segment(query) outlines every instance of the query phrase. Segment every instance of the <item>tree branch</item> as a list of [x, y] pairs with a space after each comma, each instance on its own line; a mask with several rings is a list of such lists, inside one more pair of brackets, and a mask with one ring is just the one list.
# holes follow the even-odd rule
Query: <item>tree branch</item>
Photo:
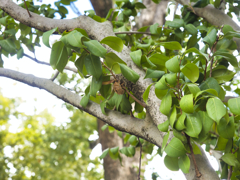
[[[115, 36], [111, 23], [107, 21], [102, 23], [97, 22], [89, 17], [85, 16], [80, 16], [75, 19], [65, 19], [67, 20], [52, 19], [41, 16], [31, 12], [32, 17], [30, 19], [29, 17], [25, 9], [24, 9], [11, 1], [5, 0], [0, 0], [0, 8], [6, 12], [12, 17], [17, 20], [26, 25], [37, 29], [41, 31], [47, 31], [52, 29], [58, 27], [59, 31], [62, 32], [66, 30], [70, 30], [76, 28], [81, 28], [85, 30], [91, 38], [100, 41], [104, 38], [108, 36]], [[134, 64], [135, 63], [131, 60], [130, 53], [131, 51], [125, 45], [121, 53], [113, 51], [110, 47], [106, 47], [109, 52], [113, 52], [122, 59], [126, 63], [128, 67], [132, 68], [132, 69], [141, 76], [136, 84], [131, 84], [126, 87], [135, 94], [136, 98], [142, 101], [142, 96], [148, 86], [153, 82], [149, 79], [144, 79], [145, 75], [145, 72]], [[149, 95], [148, 105], [147, 110], [151, 116], [156, 126], [157, 125], [163, 122], [167, 119], [165, 115], [161, 114], [159, 108], [161, 101], [157, 98], [155, 94], [154, 88], [152, 85]]]
[[[223, 25], [230, 25], [234, 30], [239, 31], [240, 31], [240, 26], [232, 20], [232, 18], [220, 10], [215, 8], [213, 5], [210, 4], [203, 8], [191, 8], [193, 9], [195, 14], [203, 18], [210, 23], [215, 26], [221, 27]], [[176, 0], [176, 2], [180, 3], [180, 4], [189, 6], [191, 4], [190, 1], [191, 0]], [[234, 41], [236, 41], [238, 49], [239, 52], [240, 50], [240, 39], [238, 38], [233, 38]]]
[[[50, 63], [45, 62], [41, 61], [39, 61], [39, 60], [28, 55], [24, 53], [23, 55], [28, 58], [36, 62], [36, 63], [50, 66]], [[64, 70], [65, 69], [71, 71], [75, 73], [78, 73], [78, 70], [76, 68], [72, 68], [68, 66], [65, 66]]]
[[152, 121], [139, 119], [120, 113], [121, 112], [106, 109], [107, 116], [102, 113], [101, 109], [99, 104], [90, 101], [87, 107], [85, 108], [80, 105], [81, 100], [80, 96], [54, 83], [50, 80], [36, 77], [32, 75], [22, 73], [12, 70], [8, 69], [0, 68], [0, 76], [6, 77], [12, 79], [13, 79], [26, 84], [30, 86], [45, 90], [62, 100], [98, 118], [119, 130], [125, 132], [138, 136], [160, 147], [162, 142], [162, 134], [154, 124]]

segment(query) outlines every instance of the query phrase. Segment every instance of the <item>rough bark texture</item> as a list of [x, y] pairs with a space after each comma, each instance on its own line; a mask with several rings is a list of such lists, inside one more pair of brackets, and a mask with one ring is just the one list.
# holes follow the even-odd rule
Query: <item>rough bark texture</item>
[[151, 0], [143, 0], [143, 4], [148, 8], [142, 10], [139, 20], [138, 25], [139, 23], [139, 27], [148, 26], [157, 23], [161, 26], [164, 24], [165, 24], [165, 19], [168, 3], [170, 1], [162, 1], [158, 4], [155, 3]]
[[[71, 104], [76, 107], [85, 111], [99, 118], [105, 122], [119, 130], [133, 134], [149, 141], [158, 146], [161, 146], [162, 140], [164, 133], [159, 132], [156, 125], [165, 121], [166, 117], [160, 113], [159, 106], [161, 102], [155, 95], [153, 85], [150, 91], [149, 96], [147, 111], [148, 114], [146, 120], [140, 120], [120, 113], [115, 111], [107, 110], [108, 117], [102, 114], [99, 105], [92, 102], [85, 108], [81, 107], [79, 104], [81, 98], [77, 95], [59, 86], [48, 80], [10, 70], [0, 68], [0, 76], [7, 77], [28, 84], [28, 85], [44, 89], [61, 99]], [[99, 23], [86, 16], [81, 16], [75, 19], [67, 20], [59, 20], [46, 18], [33, 13], [31, 13], [32, 17], [29, 17], [26, 10], [20, 7], [11, 1], [9, 0], [0, 0], [0, 8], [10, 15], [10, 16], [24, 24], [42, 31], [47, 31], [56, 27], [58, 27], [61, 32], [76, 28], [81, 28], [86, 30], [89, 36], [93, 39], [100, 41], [107, 36], [115, 36], [111, 25], [109, 22]], [[144, 79], [145, 73], [142, 69], [138, 68], [132, 61], [129, 54], [130, 50], [126, 47], [124, 47], [122, 52], [118, 53], [115, 52], [121, 59], [127, 63], [127, 65], [140, 75], [139, 81], [135, 84], [131, 84], [129, 88], [136, 96], [140, 100], [145, 89], [153, 82], [148, 79]], [[211, 23], [220, 27], [223, 24], [230, 24], [234, 29], [238, 30], [239, 26], [230, 18], [225, 14], [211, 6], [208, 6], [204, 8], [194, 8], [194, 11], [200, 16], [204, 18]], [[205, 175], [201, 179], [210, 179], [212, 180], [219, 179], [216, 174], [209, 165], [208, 159], [204, 156], [201, 156], [197, 159], [201, 173]], [[189, 175], [186, 175], [187, 179], [194, 179], [194, 172], [190, 171]], [[188, 1], [180, 0], [178, 1], [184, 5], [188, 5]], [[114, 50], [107, 48], [109, 52]], [[203, 167], [210, 167], [206, 169]]]
[[97, 15], [101, 17], [105, 17], [107, 14], [110, 8], [111, 9], [113, 5], [112, 3], [112, 0], [90, 0], [95, 11]]
[[[111, 179], [119, 180], [126, 179], [124, 180], [129, 180], [136, 179], [137, 175], [137, 170], [139, 170], [135, 167], [138, 166], [139, 158], [139, 152], [137, 149], [135, 156], [132, 158], [127, 158], [125, 155], [121, 156], [122, 158], [122, 166], [119, 160], [113, 160], [109, 155], [107, 156], [103, 159], [104, 175], [104, 179], [107, 180], [113, 180]], [[107, 128], [104, 132], [100, 129], [105, 123], [97, 118], [98, 124], [98, 131], [100, 142], [102, 146], [102, 151], [103, 151], [108, 148], [118, 147], [121, 148], [123, 147], [123, 140], [117, 135], [116, 131], [112, 133], [109, 132]], [[106, 17], [106, 16], [108, 12], [112, 7], [112, 0], [101, 0], [103, 1], [95, 0], [91, 0], [92, 5], [97, 15], [101, 17]]]

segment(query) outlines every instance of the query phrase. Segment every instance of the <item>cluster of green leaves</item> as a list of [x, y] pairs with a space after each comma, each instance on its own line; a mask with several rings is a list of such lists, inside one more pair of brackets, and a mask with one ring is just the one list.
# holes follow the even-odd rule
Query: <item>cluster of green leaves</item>
[[[139, 75], [126, 65], [124, 61], [119, 58], [115, 53], [111, 52], [108, 53], [106, 48], [101, 44], [107, 45], [117, 52], [121, 52], [123, 48], [124, 42], [121, 38], [112, 36], [106, 37], [99, 42], [95, 40], [91, 40], [88, 36], [85, 30], [77, 28], [70, 32], [64, 32], [61, 38], [50, 47], [49, 39], [50, 35], [58, 30], [58, 27], [43, 34], [43, 43], [48, 47], [52, 48], [50, 59], [51, 66], [61, 72], [62, 72], [68, 61], [72, 61], [78, 69], [80, 76], [85, 78], [92, 77], [91, 83], [90, 83], [85, 90], [85, 94], [80, 103], [84, 107], [86, 107], [90, 99], [91, 100], [100, 104], [103, 113], [106, 115], [105, 108], [113, 109], [114, 108], [125, 114], [129, 114], [132, 108], [131, 104], [135, 101], [133, 99], [128, 97], [127, 94], [118, 94], [113, 91], [111, 84], [103, 85], [101, 84], [110, 80], [111, 73], [109, 69], [115, 74], [119, 74], [121, 73], [130, 81], [134, 83], [139, 79]], [[130, 156], [134, 156], [135, 152], [135, 147], [140, 145], [140, 144], [134, 135], [131, 139], [129, 133], [124, 138], [126, 142], [130, 143], [131, 147], [125, 147], [119, 150], [119, 148], [114, 148], [105, 150], [101, 158], [105, 157], [109, 153], [112, 158], [116, 159], [117, 158], [121, 160], [120, 153]], [[114, 11], [114, 13], [112, 8], [106, 18], [101, 18], [95, 15], [94, 11], [86, 11], [90, 17], [99, 22], [103, 22], [113, 14], [112, 21], [114, 25], [116, 16], [117, 16], [121, 9]], [[141, 118], [145, 118], [145, 113], [142, 106], [135, 102], [135, 107], [136, 117]], [[133, 3], [127, 2], [123, 7], [127, 8], [131, 3], [132, 10], [137, 12], [137, 9], [146, 7], [141, 3]], [[143, 145], [144, 151], [152, 153], [153, 145], [147, 142], [143, 143], [141, 139]], [[127, 20], [131, 14], [126, 15], [124, 12], [117, 17], [122, 16]], [[119, 23], [123, 25], [125, 23]], [[134, 54], [130, 55], [134, 57]], [[120, 0], [118, 4], [120, 5]]]
[[[190, 165], [190, 161], [186, 153], [190, 153], [190, 145], [196, 155], [201, 153], [196, 143], [206, 143], [208, 148], [211, 144], [215, 146], [217, 150], [221, 150], [225, 153], [222, 159], [223, 166], [227, 168], [234, 165], [234, 171], [240, 174], [239, 168], [238, 151], [238, 136], [235, 132], [236, 127], [240, 118], [240, 98], [231, 99], [227, 102], [223, 103], [226, 92], [224, 88], [225, 82], [231, 82], [236, 72], [228, 69], [229, 65], [238, 68], [238, 62], [233, 52], [236, 48], [236, 43], [231, 39], [234, 37], [239, 38], [240, 34], [227, 25], [222, 28], [219, 33], [217, 29], [208, 25], [206, 22], [197, 19], [190, 24], [188, 18], [180, 19], [177, 15], [173, 21], [167, 21], [164, 27], [161, 27], [157, 24], [140, 28], [138, 32], [145, 32], [148, 28], [152, 36], [144, 36], [140, 34], [127, 35], [127, 34], [118, 34], [117, 37], [106, 37], [100, 42], [90, 39], [85, 31], [81, 29], [76, 29], [70, 32], [64, 32], [60, 40], [53, 44], [50, 62], [53, 68], [58, 69], [61, 73], [69, 60], [73, 61], [78, 69], [81, 76], [86, 78], [92, 75], [92, 81], [85, 91], [85, 94], [81, 101], [81, 106], [86, 107], [89, 100], [95, 101], [101, 105], [102, 112], [106, 115], [105, 108], [111, 109], [115, 108], [123, 113], [130, 113], [134, 100], [123, 94], [114, 93], [111, 89], [111, 85], [102, 85], [102, 82], [110, 80], [111, 71], [116, 74], [121, 73], [131, 82], [136, 83], [139, 77], [139, 75], [131, 69], [113, 52], [107, 53], [106, 48], [102, 44], [107, 45], [116, 51], [120, 52], [124, 44], [131, 47], [130, 56], [135, 64], [146, 71], [146, 78], [150, 78], [155, 82], [148, 87], [143, 95], [143, 98], [147, 104], [150, 87], [154, 84], [156, 96], [162, 100], [160, 111], [168, 117], [168, 120], [158, 126], [160, 131], [166, 132], [160, 154], [165, 151], [167, 154], [164, 161], [166, 166], [172, 170], [176, 170], [181, 169], [184, 173], [188, 172]], [[114, 29], [115, 32], [122, 32], [130, 30], [129, 16], [136, 16], [137, 8], [145, 8], [141, 3], [136, 4], [127, 0], [120, 0], [116, 2], [118, 8], [110, 10], [106, 18], [100, 18], [90, 12], [88, 15], [97, 21], [102, 22], [111, 16]], [[134, 156], [136, 147], [140, 144], [135, 136], [131, 136], [128, 140], [131, 146], [122, 148], [120, 151], [118, 147], [107, 149], [103, 152], [101, 159], [109, 153], [113, 159], [120, 159], [119, 151], [127, 156]], [[133, 112], [136, 118], [145, 118], [145, 111], [139, 104], [135, 102], [135, 108]], [[43, 34], [43, 40], [44, 44], [49, 46], [49, 36], [58, 29], [56, 28]], [[167, 146], [167, 143], [170, 131], [173, 131], [174, 137]], [[200, 50], [199, 42], [202, 41], [204, 45]], [[226, 171], [224, 171], [222, 177], [226, 177]], [[191, 141], [186, 141], [189, 136]]]
[[[0, 34], [0, 67], [3, 67], [3, 59], [2, 55], [3, 55], [8, 58], [10, 56], [17, 55], [17, 59], [19, 59], [23, 57], [24, 53], [24, 48], [22, 47], [26, 47], [32, 52], [34, 52], [35, 46], [40, 46], [40, 38], [43, 34], [41, 31], [34, 29], [23, 24], [15, 21], [12, 17], [0, 10], [0, 28], [5, 30]], [[61, 18], [65, 18], [68, 13], [68, 10], [63, 6], [71, 4], [69, 3], [77, 0], [61, 0], [57, 2], [55, 2], [55, 4], [58, 9], [56, 9], [52, 8], [50, 4], [34, 5], [34, 3], [32, 2], [26, 1], [26, 3], [28, 10], [37, 14], [42, 15], [49, 18], [54, 18], [56, 13], [60, 14]], [[23, 1], [19, 6], [26, 8], [25, 4]], [[20, 36], [16, 33], [20, 32]]]
[[[73, 111], [70, 122], [60, 126], [55, 124], [55, 120], [46, 110], [38, 114], [31, 116], [25, 114], [17, 111], [17, 103], [10, 99], [4, 97], [0, 95], [0, 102], [1, 106], [0, 113], [0, 123], [1, 128], [0, 135], [0, 140], [1, 144], [0, 151], [0, 162], [1, 166], [0, 171], [0, 179], [50, 179], [78, 179], [82, 178], [95, 179], [102, 179], [103, 176], [101, 164], [98, 158], [90, 159], [91, 150], [89, 147], [89, 137], [97, 127], [96, 119], [86, 114], [82, 113], [68, 105], [67, 107], [69, 111]], [[9, 120], [14, 119], [13, 114], [17, 121], [22, 121], [21, 125], [16, 132], [12, 132], [11, 129], [12, 124]], [[94, 164], [94, 167], [89, 168], [89, 164]], [[31, 172], [30, 176], [26, 172]]]

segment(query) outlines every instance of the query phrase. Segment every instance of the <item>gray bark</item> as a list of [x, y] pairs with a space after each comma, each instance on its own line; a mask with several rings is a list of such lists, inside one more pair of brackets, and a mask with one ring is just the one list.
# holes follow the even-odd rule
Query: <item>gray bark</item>
[[[150, 89], [147, 111], [148, 115], [146, 119], [142, 120], [125, 115], [115, 111], [107, 110], [106, 109], [108, 116], [103, 115], [98, 104], [91, 102], [89, 104], [86, 108], [81, 107], [79, 104], [81, 98], [77, 95], [53, 83], [52, 81], [40, 78], [10, 70], [0, 68], [0, 76], [8, 77], [32, 86], [44, 89], [61, 99], [84, 111], [89, 113], [100, 119], [119, 130], [138, 136], [160, 147], [164, 133], [160, 132], [157, 128], [157, 124], [165, 122], [166, 117], [160, 113], [159, 108], [161, 102], [155, 95], [153, 85]], [[79, 27], [80, 28], [85, 29], [91, 38], [100, 41], [105, 37], [114, 35], [111, 24], [109, 22], [99, 23], [86, 16], [81, 16], [75, 19], [65, 20], [59, 20], [46, 18], [33, 13], [31, 13], [32, 17], [29, 17], [26, 10], [18, 6], [10, 0], [0, 0], [0, 8], [9, 14], [10, 16], [24, 24], [42, 31], [47, 31], [56, 27], [58, 27], [61, 32]], [[142, 94], [152, 82], [152, 80], [144, 79], [145, 73], [142, 69], [138, 68], [132, 61], [129, 54], [130, 50], [126, 47], [124, 47], [123, 51], [119, 53], [115, 52], [121, 59], [127, 63], [127, 65], [140, 75], [140, 79], [136, 84], [132, 84], [129, 88], [135, 95], [138, 99], [142, 99]], [[199, 179], [219, 179], [214, 171], [209, 166], [210, 172], [203, 168], [209, 165], [208, 160], [205, 156], [201, 156], [198, 160], [199, 168], [200, 172], [204, 175]], [[231, 25], [233, 21], [224, 14], [220, 14], [222, 18], [221, 20], [226, 19], [225, 22]], [[193, 179], [194, 172], [190, 171], [189, 175], [186, 175], [187, 179]], [[218, 17], [209, 15], [212, 19], [212, 21], [217, 21]], [[113, 49], [107, 48], [108, 50], [113, 52]], [[205, 8], [200, 8], [199, 13], [201, 16], [200, 11]]]

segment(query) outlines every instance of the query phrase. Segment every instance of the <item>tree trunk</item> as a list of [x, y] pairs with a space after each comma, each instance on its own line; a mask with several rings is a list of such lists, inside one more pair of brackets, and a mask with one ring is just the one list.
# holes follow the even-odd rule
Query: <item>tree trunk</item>
[[[109, 155], [105, 157], [103, 161], [105, 162], [103, 163], [104, 169], [104, 179], [107, 180], [130, 180], [137, 179], [137, 175], [139, 163], [139, 150], [136, 149], [136, 153], [134, 157], [130, 158], [125, 156], [126, 155], [121, 155], [122, 159], [122, 166], [119, 160], [113, 160]], [[123, 141], [117, 134], [116, 130], [112, 133], [109, 133], [108, 129], [102, 131], [101, 128], [105, 123], [102, 121], [98, 119], [98, 131], [100, 142], [102, 146], [102, 151], [103, 151], [108, 148], [118, 147], [121, 148], [124, 146]], [[110, 9], [112, 8], [112, 0], [91, 0], [92, 5], [97, 15], [101, 17], [105, 17]]]
[[[104, 159], [104, 164], [103, 162], [104, 170], [104, 179], [107, 180], [130, 180], [137, 179], [137, 175], [139, 158], [140, 155], [138, 150], [136, 153], [134, 157], [130, 158], [125, 156], [126, 155], [121, 155], [122, 159], [122, 166], [119, 160], [113, 160], [108, 154]], [[102, 149], [103, 151], [108, 148], [112, 148], [117, 146], [120, 148], [124, 147], [123, 140], [118, 135], [116, 131], [110, 133], [107, 128], [103, 131], [102, 132], [101, 127], [106, 123], [102, 122], [104, 121], [98, 120], [98, 130], [101, 146], [102, 144]]]

